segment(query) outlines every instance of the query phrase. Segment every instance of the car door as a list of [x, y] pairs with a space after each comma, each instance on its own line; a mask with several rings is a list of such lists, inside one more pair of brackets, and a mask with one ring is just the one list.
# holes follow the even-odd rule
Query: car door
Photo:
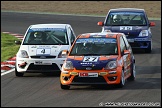
[[69, 25], [68, 28], [68, 32], [71, 45], [72, 45], [74, 41], [76, 38], [76, 36], [74, 32], [72, 27]]
[[130, 57], [130, 53], [124, 53], [125, 50], [129, 51], [124, 40], [122, 36], [120, 38], [120, 45], [121, 53], [124, 65], [124, 74], [126, 78], [127, 76], [131, 71], [130, 69], [132, 68], [129, 66], [131, 66], [131, 62], [129, 61], [131, 61]]

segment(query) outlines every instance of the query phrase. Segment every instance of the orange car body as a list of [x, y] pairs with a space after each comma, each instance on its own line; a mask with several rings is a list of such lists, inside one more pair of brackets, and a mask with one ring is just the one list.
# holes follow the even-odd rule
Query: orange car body
[[[103, 84], [116, 84], [120, 86], [121, 87], [123, 87], [125, 83], [125, 80], [128, 79], [134, 80], [135, 78], [135, 60], [133, 55], [132, 50], [124, 34], [122, 33], [103, 32], [101, 33], [88, 33], [79, 35], [73, 44], [69, 53], [68, 54], [66, 59], [62, 67], [60, 78], [61, 86], [62, 89], [69, 89], [71, 84], [72, 85], [84, 85]], [[82, 53], [84, 52], [83, 51], [80, 53], [82, 47], [80, 47], [76, 48], [81, 44], [86, 45], [84, 44], [91, 43], [87, 46], [87, 52]], [[96, 45], [93, 50], [93, 53], [91, 50], [93, 49], [88, 49], [92, 46], [90, 44]], [[111, 43], [111, 47], [113, 49], [107, 49]], [[113, 48], [112, 47], [115, 46], [115, 49]], [[110, 53], [107, 52], [112, 52]]]

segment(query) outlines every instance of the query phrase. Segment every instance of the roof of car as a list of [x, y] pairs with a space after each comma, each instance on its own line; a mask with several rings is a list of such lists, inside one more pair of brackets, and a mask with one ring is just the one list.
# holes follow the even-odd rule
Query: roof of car
[[31, 25], [30, 28], [64, 28], [64, 30], [66, 26], [70, 24], [33, 24], [35, 25]]
[[100, 37], [111, 38], [115, 38], [119, 35], [117, 34], [122, 34], [124, 33], [110, 32], [96, 32], [94, 33], [86, 33], [82, 34], [77, 38], [87, 38]]
[[111, 9], [108, 11], [130, 11], [141, 12], [145, 12], [145, 10], [144, 9], [134, 8], [117, 8], [115, 9]]

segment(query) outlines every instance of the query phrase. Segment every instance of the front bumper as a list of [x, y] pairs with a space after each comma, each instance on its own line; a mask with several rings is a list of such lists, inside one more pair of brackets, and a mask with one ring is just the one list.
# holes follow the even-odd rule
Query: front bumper
[[61, 72], [61, 68], [65, 59], [66, 58], [62, 58], [48, 59], [37, 59], [21, 58], [17, 58], [16, 63], [16, 68], [18, 72], [22, 72], [37, 73], [52, 72], [58, 71]]
[[146, 49], [150, 47], [151, 45], [151, 41], [153, 41], [149, 38], [143, 37], [145, 38], [139, 37], [141, 38], [127, 38], [128, 41], [132, 48], [139, 48]]
[[[86, 71], [83, 70], [82, 72], [75, 71], [66, 73], [61, 72], [60, 78], [61, 84], [66, 85], [88, 85], [103, 84], [119, 84], [120, 82], [120, 73], [122, 72], [118, 72], [113, 70], [113, 72], [115, 72], [115, 74], [109, 74], [109, 72], [104, 72], [100, 70], [98, 72], [97, 70], [93, 71], [88, 71], [84, 70]], [[81, 77], [80, 78], [79, 73], [83, 73], [81, 72], [88, 73], [96, 73], [99, 75], [95, 77], [94, 77], [84, 76], [86, 77]]]

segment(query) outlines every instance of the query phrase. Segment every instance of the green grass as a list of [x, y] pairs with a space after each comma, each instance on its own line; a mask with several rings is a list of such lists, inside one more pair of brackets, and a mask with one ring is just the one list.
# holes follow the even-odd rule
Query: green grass
[[1, 33], [1, 62], [8, 60], [10, 58], [15, 56], [20, 46], [21, 45], [16, 45], [15, 42], [15, 40], [20, 40], [21, 42], [21, 40], [11, 35], [7, 34]]

